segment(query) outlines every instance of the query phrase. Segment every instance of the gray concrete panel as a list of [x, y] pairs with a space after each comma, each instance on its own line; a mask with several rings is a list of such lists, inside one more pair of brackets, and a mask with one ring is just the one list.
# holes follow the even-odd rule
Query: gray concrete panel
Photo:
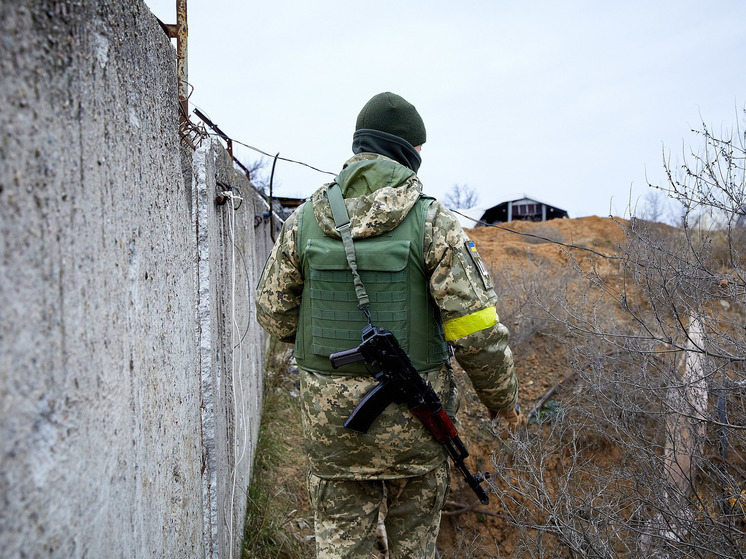
[[[260, 410], [263, 338], [252, 312], [253, 285], [270, 246], [268, 227], [254, 219], [263, 202], [233, 168], [218, 142], [206, 140], [193, 155], [179, 139], [174, 50], [153, 16], [140, 1], [30, 2], [14, 0], [0, 3], [0, 393], [0, 536], [3, 557], [226, 557], [237, 554]], [[242, 207], [215, 206], [216, 175], [239, 187], [244, 198]]]

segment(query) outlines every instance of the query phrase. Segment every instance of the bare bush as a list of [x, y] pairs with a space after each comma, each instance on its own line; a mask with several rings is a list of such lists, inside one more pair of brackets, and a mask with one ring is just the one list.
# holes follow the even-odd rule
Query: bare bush
[[746, 557], [746, 417], [744, 405], [746, 386], [746, 330], [743, 325], [746, 290], [742, 260], [744, 252], [744, 141], [715, 139], [703, 125], [704, 149], [691, 155], [678, 174], [667, 166], [669, 184], [662, 188], [684, 208], [683, 226], [677, 229], [638, 219], [624, 225], [625, 241], [612, 257], [620, 274], [612, 276], [575, 261], [576, 285], [584, 284], [584, 290], [539, 288], [536, 281], [515, 282], [517, 300], [508, 313], [519, 322], [533, 315], [545, 321], [538, 330], [563, 331], [577, 382], [561, 392], [562, 411], [540, 429], [517, 435], [509, 441], [510, 451], [495, 459], [497, 493], [505, 513], [523, 535], [514, 557]]
[[553, 269], [551, 274], [545, 271], [551, 266], [541, 258], [529, 255], [521, 255], [522, 267], [508, 266], [492, 263], [490, 272], [494, 279], [496, 293], [500, 304], [500, 320], [509, 327], [511, 334], [511, 348], [517, 353], [525, 353], [524, 346], [531, 343], [537, 336], [557, 334], [562, 328], [550, 311], [558, 300], [566, 300], [568, 291], [578, 280], [569, 268]]

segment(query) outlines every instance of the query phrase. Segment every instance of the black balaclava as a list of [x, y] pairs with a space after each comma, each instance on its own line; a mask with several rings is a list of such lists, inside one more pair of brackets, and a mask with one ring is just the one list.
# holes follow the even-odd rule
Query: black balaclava
[[417, 172], [421, 163], [421, 157], [413, 147], [421, 145], [426, 141], [426, 132], [423, 120], [413, 105], [398, 95], [388, 92], [384, 92], [376, 95], [367, 102], [357, 117], [356, 130], [353, 136], [353, 153], [372, 152], [387, 156]]

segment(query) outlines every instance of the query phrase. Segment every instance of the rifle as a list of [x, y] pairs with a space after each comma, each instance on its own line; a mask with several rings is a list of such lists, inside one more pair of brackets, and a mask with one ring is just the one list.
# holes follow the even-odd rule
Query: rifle
[[423, 424], [439, 444], [443, 445], [453, 462], [482, 504], [489, 504], [489, 497], [480, 484], [490, 478], [489, 473], [479, 473], [474, 477], [463, 462], [469, 454], [459, 437], [457, 430], [443, 408], [437, 393], [418, 373], [392, 333], [369, 324], [362, 331], [362, 343], [357, 347], [329, 355], [333, 369], [348, 364], [363, 361], [369, 366], [381, 370], [374, 376], [379, 383], [364, 396], [344, 423], [344, 427], [354, 432], [367, 433], [373, 422], [389, 404], [405, 402], [409, 409]]

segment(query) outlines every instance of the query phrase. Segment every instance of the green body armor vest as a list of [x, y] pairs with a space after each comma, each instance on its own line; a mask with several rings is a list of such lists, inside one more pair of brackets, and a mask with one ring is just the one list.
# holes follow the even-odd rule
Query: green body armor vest
[[[372, 323], [393, 333], [419, 373], [438, 370], [449, 357], [438, 310], [430, 299], [423, 257], [423, 246], [425, 215], [432, 199], [422, 197], [396, 228], [379, 236], [354, 240], [354, 247], [359, 272], [369, 297]], [[363, 312], [359, 309], [351, 272], [341, 240], [325, 236], [317, 224], [311, 203], [306, 203], [300, 210], [297, 244], [304, 277], [304, 285], [295, 348], [296, 361], [301, 368], [311, 371], [346, 376], [369, 374], [364, 364], [358, 363], [332, 369], [329, 358], [332, 353], [353, 348], [361, 343], [361, 332], [367, 323]]]

